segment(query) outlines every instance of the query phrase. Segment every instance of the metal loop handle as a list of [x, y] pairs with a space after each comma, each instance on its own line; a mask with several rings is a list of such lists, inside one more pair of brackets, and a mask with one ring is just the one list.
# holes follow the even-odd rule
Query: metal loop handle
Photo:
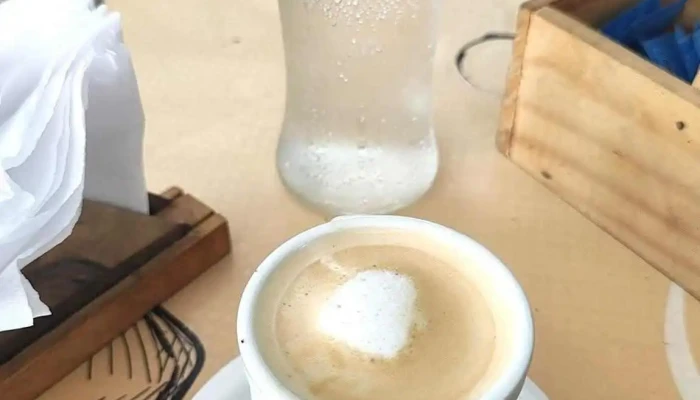
[[[478, 82], [474, 82], [472, 78], [463, 70], [463, 64], [467, 57], [470, 50], [485, 43], [495, 41], [509, 40], [511, 41], [515, 39], [515, 34], [508, 32], [487, 32], [482, 36], [471, 41], [463, 45], [456, 54], [455, 59], [455, 65], [460, 75], [468, 85], [480, 91], [493, 92], [487, 88], [480, 87]], [[494, 93], [498, 95], [502, 93]]]

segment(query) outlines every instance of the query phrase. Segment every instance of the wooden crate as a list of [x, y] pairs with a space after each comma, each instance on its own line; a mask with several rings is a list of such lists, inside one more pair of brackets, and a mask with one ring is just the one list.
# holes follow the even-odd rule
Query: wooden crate
[[[660, 69], [636, 54], [603, 36], [595, 27], [637, 0], [534, 0], [523, 5], [518, 17], [517, 33], [497, 141], [500, 151], [571, 205], [700, 300], [700, 91]], [[700, 18], [700, 0], [690, 0], [682, 18], [688, 26]]]

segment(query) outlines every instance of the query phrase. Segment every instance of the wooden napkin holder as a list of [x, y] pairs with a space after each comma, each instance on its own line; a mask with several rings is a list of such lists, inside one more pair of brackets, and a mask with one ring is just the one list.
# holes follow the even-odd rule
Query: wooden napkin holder
[[85, 201], [81, 216], [71, 236], [61, 244], [22, 270], [52, 311], [52, 316], [35, 319], [34, 327], [0, 333], [0, 398], [19, 400], [34, 399], [85, 361], [142, 318], [149, 310], [167, 299], [229, 253], [230, 245], [227, 223], [223, 217], [195, 198], [175, 187], [159, 195], [149, 195], [151, 215], [143, 215], [95, 202]]
[[[517, 33], [497, 141], [500, 151], [556, 194], [700, 300], [700, 90], [658, 68], [640, 56], [604, 36], [595, 28], [638, 0], [534, 0], [523, 5], [518, 17]], [[700, 0], [689, 0], [681, 20], [688, 27], [700, 19]]]

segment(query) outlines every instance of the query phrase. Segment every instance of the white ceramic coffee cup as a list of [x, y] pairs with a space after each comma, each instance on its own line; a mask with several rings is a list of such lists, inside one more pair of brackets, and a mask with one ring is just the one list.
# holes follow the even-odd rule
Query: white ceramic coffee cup
[[505, 366], [481, 398], [483, 400], [515, 400], [521, 392], [531, 359], [534, 342], [532, 315], [527, 299], [521, 287], [507, 267], [487, 249], [469, 237], [446, 227], [423, 220], [398, 216], [349, 216], [340, 217], [301, 233], [287, 241], [270, 254], [260, 265], [252, 276], [244, 291], [238, 312], [237, 327], [241, 357], [244, 364], [253, 400], [302, 400], [285, 387], [266, 364], [261, 355], [260, 349], [254, 333], [254, 316], [261, 291], [270, 276], [282, 263], [285, 259], [299, 249], [327, 235], [347, 230], [366, 228], [395, 229], [427, 235], [469, 256], [478, 268], [479, 275], [489, 282], [490, 292], [498, 295], [498, 303], [509, 309], [508, 324], [513, 333]]

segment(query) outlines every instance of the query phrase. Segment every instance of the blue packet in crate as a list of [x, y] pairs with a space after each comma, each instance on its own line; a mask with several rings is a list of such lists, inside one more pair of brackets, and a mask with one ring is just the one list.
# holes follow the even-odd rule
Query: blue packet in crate
[[688, 81], [692, 81], [698, 69], [700, 52], [700, 29], [696, 27], [692, 35], [688, 35], [682, 27], [676, 27], [675, 32], [671, 30], [686, 5], [687, 0], [677, 0], [663, 5], [661, 0], [642, 0], [634, 6], [626, 10], [603, 26], [601, 30], [608, 37], [637, 52], [647, 56], [651, 62], [681, 79]]
[[650, 61], [660, 67], [679, 77], [686, 77], [686, 69], [676, 40], [676, 36], [674, 32], [670, 32], [641, 42], [643, 50], [647, 55]]
[[643, 0], [636, 5], [620, 14], [603, 26], [601, 30], [605, 35], [618, 42], [624, 45], [631, 46], [635, 44], [636, 40], [631, 30], [631, 26], [639, 19], [661, 9], [661, 5], [660, 0]]
[[678, 48], [684, 67], [685, 74], [678, 76], [688, 82], [692, 82], [697, 72], [700, 65], [700, 59], [696, 50], [696, 43], [694, 39], [695, 35], [691, 36], [685, 32], [684, 28], [680, 26], [676, 26], [675, 31], [675, 37]]
[[[700, 58], [700, 22], [696, 23], [696, 24], [692, 34], [692, 40], [693, 42], [696, 55]], [[691, 81], [695, 76], [697, 74], [697, 70], [693, 72], [693, 77], [691, 77]]]
[[653, 38], [663, 34], [668, 28], [672, 26], [685, 7], [687, 0], [678, 0], [678, 1], [656, 10], [637, 19], [630, 27], [630, 31], [632, 35], [637, 41], [642, 42]]

